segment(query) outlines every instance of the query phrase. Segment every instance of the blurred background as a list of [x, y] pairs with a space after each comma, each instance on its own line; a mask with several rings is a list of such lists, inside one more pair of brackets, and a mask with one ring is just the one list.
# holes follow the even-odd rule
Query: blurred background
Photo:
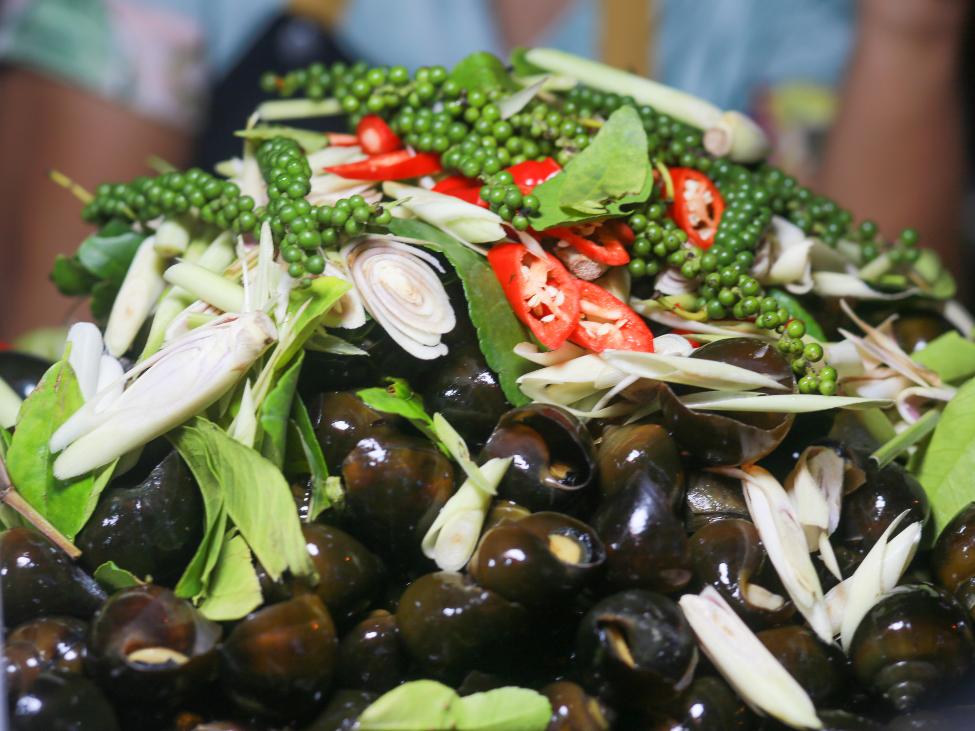
[[87, 308], [60, 296], [47, 277], [57, 253], [71, 254], [91, 229], [78, 218], [80, 202], [48, 179], [46, 171], [57, 168], [91, 191], [100, 183], [127, 180], [146, 172], [150, 154], [179, 167], [212, 165], [241, 152], [233, 133], [262, 99], [259, 75], [339, 60], [417, 67], [438, 64], [449, 67], [474, 50], [486, 50], [506, 59], [513, 46], [551, 46], [641, 73], [756, 118], [776, 141], [775, 162], [817, 192], [834, 198], [860, 220], [873, 219], [890, 238], [907, 225], [919, 229], [922, 244], [937, 249], [956, 275], [962, 299], [970, 304], [975, 238], [975, 190], [971, 151], [975, 133], [971, 104], [975, 81], [972, 1], [968, 0], [398, 0], [5, 0], [0, 5], [0, 339], [11, 341], [30, 329], [87, 318]]

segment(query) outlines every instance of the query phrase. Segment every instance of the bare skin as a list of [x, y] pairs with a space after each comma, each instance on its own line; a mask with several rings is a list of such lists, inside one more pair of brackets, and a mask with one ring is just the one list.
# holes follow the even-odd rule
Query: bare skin
[[[62, 297], [47, 277], [57, 253], [73, 254], [81, 240], [94, 229], [79, 219], [80, 201], [48, 180], [45, 172], [56, 167], [92, 192], [103, 181], [127, 180], [147, 172], [144, 159], [153, 153], [179, 166], [189, 162], [191, 138], [186, 134], [164, 126], [81, 90], [21, 69], [7, 69], [0, 76], [0, 231], [5, 232], [0, 247], [0, 289], [4, 294], [0, 315], [0, 339], [9, 340], [33, 328], [64, 323], [75, 303]], [[81, 307], [78, 314], [83, 318], [89, 314]]]
[[957, 74], [967, 6], [966, 0], [865, 0], [861, 5], [859, 35], [842, 95], [839, 117], [829, 135], [824, 159], [813, 189], [837, 200], [861, 219], [875, 219], [886, 238], [892, 239], [907, 225], [919, 229], [922, 244], [936, 249], [955, 274], [960, 285], [966, 285], [968, 271], [962, 265], [963, 252], [960, 243], [960, 214], [966, 169], [961, 108]]

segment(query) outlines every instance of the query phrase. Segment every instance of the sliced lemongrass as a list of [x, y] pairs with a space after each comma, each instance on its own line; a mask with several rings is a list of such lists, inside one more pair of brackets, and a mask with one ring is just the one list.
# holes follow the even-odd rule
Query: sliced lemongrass
[[307, 155], [307, 160], [309, 165], [313, 171], [319, 171], [325, 168], [339, 165], [368, 158], [363, 152], [361, 147], [357, 145], [351, 146], [331, 146]]
[[180, 262], [165, 270], [165, 280], [186, 290], [198, 299], [211, 305], [224, 312], [241, 312], [245, 303], [244, 290], [242, 286], [228, 280], [222, 276], [199, 265]]
[[547, 367], [561, 364], [582, 356], [586, 353], [585, 349], [567, 341], [556, 350], [540, 352], [536, 344], [525, 342], [517, 344], [513, 349], [516, 354], [539, 365]]
[[354, 286], [367, 310], [395, 341], [412, 355], [421, 359], [431, 360], [447, 353], [447, 347], [440, 342], [441, 335], [451, 331], [455, 325], [455, 314], [442, 283], [433, 270], [443, 271], [438, 261], [426, 251], [391, 240], [379, 238], [364, 238], [351, 241], [341, 250], [341, 256], [346, 263]]
[[141, 372], [142, 376], [99, 413], [98, 404], [110, 391], [111, 385], [80, 408], [56, 431], [51, 440], [52, 452], [67, 447], [54, 463], [54, 472], [58, 479], [66, 479], [83, 474], [105, 464], [163, 434], [217, 401], [240, 377], [277, 337], [273, 322], [262, 312], [228, 315], [215, 322], [192, 331], [123, 376], [127, 380]]
[[881, 468], [892, 462], [898, 456], [929, 434], [937, 426], [943, 412], [939, 409], [931, 409], [913, 423], [905, 430], [901, 432], [878, 448], [871, 456]]
[[563, 362], [524, 374], [518, 379], [518, 383], [526, 383], [532, 381], [543, 382], [547, 384], [585, 383], [600, 384], [597, 388], [610, 388], [625, 377], [624, 373], [610, 365], [598, 355], [589, 354], [570, 359]]
[[767, 395], [742, 392], [711, 391], [691, 394], [680, 398], [683, 403], [690, 408], [699, 410], [792, 413], [806, 413], [836, 408], [859, 410], [874, 408], [886, 408], [894, 404], [891, 399], [876, 399], [853, 397], [789, 394], [780, 394]]
[[161, 295], [165, 286], [163, 275], [168, 261], [160, 256], [154, 250], [155, 237], [149, 236], [141, 243], [129, 267], [115, 300], [105, 329], [104, 340], [108, 352], [115, 357], [120, 357], [128, 350], [153, 307]]
[[888, 294], [875, 290], [856, 276], [844, 273], [834, 272], [814, 272], [811, 275], [813, 282], [813, 291], [820, 296], [829, 297], [850, 297], [866, 300], [897, 300], [915, 295], [919, 291], [916, 287], [905, 290], [901, 292]]
[[469, 451], [465, 441], [440, 413], [435, 413], [432, 418], [433, 426], [437, 436], [446, 448], [451, 458], [459, 464], [472, 482], [478, 487], [483, 490], [489, 491], [493, 489], [479, 467], [471, 460]]
[[22, 402], [22, 399], [4, 379], [0, 376], [0, 427], [8, 429], [16, 424], [17, 419]]
[[628, 268], [623, 266], [613, 266], [593, 283], [610, 292], [614, 296], [622, 302], [627, 302], [630, 297], [632, 279]]
[[274, 261], [274, 244], [270, 225], [266, 220], [261, 227], [258, 249], [258, 258], [253, 284], [249, 289], [249, 301], [245, 301], [244, 311], [262, 310], [266, 308], [271, 299], [272, 293], [276, 290], [282, 268]]
[[[395, 199], [409, 199], [402, 202], [402, 207], [412, 211], [417, 217], [451, 235], [467, 245], [499, 241], [505, 237], [501, 216], [489, 210], [454, 197], [413, 186], [388, 181], [383, 184], [384, 193]], [[476, 250], [485, 253], [481, 247], [472, 246]]]
[[93, 395], [107, 391], [100, 403], [100, 407], [104, 409], [124, 392], [124, 383], [122, 379], [124, 372], [123, 366], [119, 360], [107, 354], [103, 354], [100, 358], [97, 382]]
[[695, 349], [689, 340], [683, 336], [672, 333], [668, 333], [663, 335], [655, 337], [653, 343], [654, 352], [660, 355], [668, 355], [686, 357], [691, 355]]
[[550, 73], [533, 79], [531, 84], [509, 96], [498, 101], [497, 104], [500, 114], [501, 119], [508, 119], [515, 114], [519, 113], [538, 93], [544, 85], [552, 76]]
[[866, 369], [855, 343], [845, 339], [839, 342], [827, 344], [825, 348], [825, 361], [837, 371], [838, 378], [844, 379], [863, 375]]
[[608, 350], [601, 354], [602, 360], [623, 373], [650, 379], [705, 388], [733, 391], [744, 391], [759, 388], [786, 390], [779, 382], [766, 375], [727, 363], [699, 358], [693, 358], [632, 351]]
[[157, 229], [155, 234], [154, 249], [159, 256], [167, 259], [184, 255], [192, 238], [192, 228], [195, 222], [193, 216], [189, 213], [177, 216], [167, 216]]
[[253, 447], [256, 438], [258, 425], [251, 385], [251, 381], [247, 379], [244, 384], [238, 412], [227, 431], [232, 438], [248, 447]]
[[853, 575], [831, 591], [830, 601], [833, 613], [839, 620], [841, 645], [848, 650], [856, 630], [865, 615], [883, 595], [894, 588], [913, 557], [920, 542], [922, 522], [916, 522], [907, 527], [891, 540], [891, 535], [910, 511], [905, 510], [893, 520], [865, 557]]
[[798, 729], [817, 729], [822, 727], [812, 701], [807, 693], [731, 608], [717, 590], [708, 585], [699, 595], [685, 594], [680, 598], [679, 603], [704, 652], [727, 681], [750, 706], [772, 716], [783, 723]]
[[324, 273], [327, 276], [335, 276], [354, 285], [342, 296], [323, 318], [322, 323], [325, 327], [353, 329], [366, 325], [366, 315], [362, 300], [352, 281], [352, 277], [340, 256], [335, 262], [327, 261]]
[[341, 101], [332, 98], [322, 100], [300, 99], [273, 100], [264, 102], [257, 107], [257, 112], [262, 120], [269, 121], [308, 118], [337, 115], [342, 113]]
[[953, 298], [943, 303], [942, 312], [943, 316], [957, 328], [966, 339], [971, 340], [975, 339], [975, 320], [963, 305]]
[[219, 317], [219, 315], [208, 313], [190, 313], [187, 318], [188, 329], [192, 330], [196, 328], [207, 324], [213, 321]]
[[829, 643], [832, 639], [831, 628], [820, 581], [810, 558], [805, 535], [794, 506], [785, 490], [771, 474], [757, 465], [747, 465], [742, 468], [715, 468], [711, 471], [741, 479], [747, 506], [755, 526], [780, 579], [796, 606], [819, 637]]
[[75, 373], [82, 396], [85, 401], [90, 400], [98, 391], [99, 370], [104, 346], [101, 333], [97, 326], [91, 323], [81, 322], [73, 325], [68, 332], [67, 341], [70, 345], [70, 350], [68, 354], [68, 361]]
[[480, 469], [485, 481], [481, 488], [468, 478], [444, 506], [422, 540], [421, 547], [426, 556], [435, 560], [441, 569], [447, 571], [459, 571], [467, 564], [476, 547], [487, 510], [499, 484], [512, 459], [508, 458], [495, 458], [487, 461]]
[[907, 424], [912, 424], [918, 421], [922, 415], [922, 407], [929, 405], [933, 402], [947, 403], [957, 394], [957, 389], [951, 387], [935, 388], [909, 387], [902, 390], [896, 397], [896, 405], [898, 412]]
[[639, 405], [634, 403], [619, 402], [595, 411], [584, 407], [586, 399], [600, 396], [602, 389], [595, 389], [589, 384], [569, 384], [575, 387], [577, 393], [568, 396], [565, 391], [560, 392], [556, 391], [556, 387], [545, 387], [528, 381], [520, 386], [523, 393], [535, 402], [556, 405], [560, 406], [580, 419], [601, 418], [612, 418], [632, 413]]
[[707, 129], [703, 138], [703, 145], [711, 154], [720, 157], [727, 156], [736, 161], [743, 162], [753, 162], [763, 159], [771, 150], [771, 144], [766, 134], [752, 119], [737, 111], [731, 110], [724, 113], [719, 121]]
[[809, 552], [820, 550], [822, 560], [838, 580], [843, 581], [839, 566], [827, 537], [835, 531], [839, 521], [843, 493], [845, 470], [844, 461], [832, 450], [825, 447], [813, 446], [804, 450], [793, 471], [787, 476], [784, 487], [796, 509], [796, 514], [804, 531]]
[[659, 292], [666, 295], [683, 295], [696, 291], [700, 283], [699, 279], [689, 279], [683, 276], [679, 268], [672, 266], [668, 266], [661, 272], [657, 276], [654, 283], [654, 289]]

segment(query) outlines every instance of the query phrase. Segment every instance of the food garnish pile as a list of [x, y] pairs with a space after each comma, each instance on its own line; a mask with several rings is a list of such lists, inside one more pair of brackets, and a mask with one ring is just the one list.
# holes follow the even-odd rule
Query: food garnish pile
[[[51, 177], [85, 201], [80, 215], [99, 229], [54, 266], [53, 281], [66, 296], [89, 296], [94, 320], [71, 328], [63, 358], [54, 364], [11, 349], [0, 354], [0, 556], [9, 712], [14, 729], [356, 729], [360, 731], [607, 731], [611, 729], [879, 729], [900, 715], [934, 707], [943, 720], [960, 718], [952, 687], [972, 680], [975, 604], [975, 321], [956, 301], [953, 277], [911, 229], [888, 235], [766, 163], [769, 141], [750, 119], [650, 81], [550, 49], [516, 51], [508, 66], [489, 54], [475, 53], [452, 69], [321, 65], [261, 79], [269, 96], [240, 130], [242, 154], [210, 171], [170, 169], [86, 192], [59, 172]], [[301, 120], [343, 114], [348, 134], [302, 129]]]

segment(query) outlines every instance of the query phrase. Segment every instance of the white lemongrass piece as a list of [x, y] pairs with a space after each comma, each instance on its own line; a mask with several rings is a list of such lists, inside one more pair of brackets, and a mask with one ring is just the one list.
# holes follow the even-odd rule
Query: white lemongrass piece
[[799, 293], [808, 292], [812, 287], [810, 253], [814, 242], [807, 238], [801, 229], [786, 219], [779, 216], [773, 216], [771, 231], [762, 241], [751, 272], [764, 285], [790, 285], [789, 289]]
[[597, 410], [576, 407], [584, 405], [585, 400], [600, 395], [601, 389], [594, 389], [588, 384], [577, 384], [579, 393], [574, 396], [563, 395], [559, 398], [560, 394], [556, 392], [557, 387], [545, 387], [533, 382], [527, 382], [520, 385], [523, 393], [536, 402], [557, 405], [565, 409], [580, 419], [601, 418], [610, 418], [630, 414], [638, 408], [638, 404], [621, 401]]
[[624, 266], [615, 266], [609, 268], [607, 272], [593, 282], [609, 292], [623, 303], [627, 302], [630, 297], [631, 285], [632, 279], [628, 268]]
[[591, 408], [592, 411], [599, 411], [607, 407], [612, 399], [620, 393], [634, 384], [640, 379], [636, 376], [628, 376], [622, 380], [616, 385], [610, 389], [597, 400], [594, 403]]
[[255, 206], [264, 206], [268, 203], [267, 186], [262, 174], [255, 154], [256, 142], [251, 140], [245, 140], [243, 148], [243, 158], [240, 173], [235, 177], [235, 181], [238, 185], [242, 195], [250, 195], [255, 201]]
[[[821, 558], [827, 568], [838, 580], [842, 581], [843, 579], [841, 570], [828, 536], [824, 531], [819, 534], [818, 545]], [[830, 610], [827, 605], [827, 612]]]
[[257, 421], [253, 396], [250, 379], [246, 379], [244, 385], [238, 413], [228, 430], [228, 434], [237, 441], [249, 447], [253, 447], [257, 432]]
[[[865, 354], [863, 361], [867, 362], [867, 356], [888, 366], [895, 371], [916, 384], [925, 387], [933, 385], [941, 386], [940, 379], [935, 375], [938, 383], [932, 384], [921, 373], [926, 370], [916, 365], [906, 365], [897, 358], [892, 356], [884, 349], [873, 342], [855, 335], [842, 328], [838, 328], [839, 332], [846, 338], [854, 342], [860, 351]], [[869, 371], [866, 375], [870, 375]]]
[[686, 594], [680, 598], [679, 603], [704, 652], [727, 681], [750, 706], [772, 716], [783, 723], [798, 729], [817, 729], [822, 727], [811, 699], [806, 692], [730, 607], [715, 588], [708, 586], [698, 595]]
[[865, 371], [864, 363], [855, 344], [851, 341], [845, 339], [837, 343], [832, 343], [825, 346], [825, 361], [837, 371], [838, 378], [843, 379], [862, 375]]
[[655, 337], [653, 343], [654, 352], [659, 355], [668, 355], [686, 357], [692, 354], [695, 349], [689, 340], [683, 336], [672, 333], [668, 333], [661, 336]]
[[264, 310], [270, 300], [273, 289], [277, 285], [276, 276], [280, 271], [280, 267], [274, 260], [274, 244], [270, 225], [266, 220], [262, 226], [260, 235], [258, 251], [258, 259], [254, 276], [254, 282], [249, 292], [250, 296], [246, 311]]
[[567, 341], [556, 350], [540, 352], [536, 344], [525, 342], [517, 344], [512, 350], [518, 355], [544, 367], [561, 364], [582, 356], [586, 351], [581, 347]]
[[571, 359], [558, 364], [524, 374], [518, 379], [518, 383], [525, 383], [535, 381], [551, 384], [582, 383], [601, 384], [601, 388], [609, 388], [616, 384], [625, 377], [624, 373], [610, 365], [595, 353]]
[[717, 468], [712, 471], [741, 479], [747, 506], [755, 526], [780, 579], [796, 606], [819, 637], [828, 643], [833, 639], [820, 581], [810, 557], [804, 532], [792, 502], [783, 488], [771, 474], [755, 464], [741, 468]]
[[428, 360], [446, 354], [448, 348], [440, 342], [440, 336], [455, 327], [455, 314], [442, 283], [432, 269], [443, 270], [433, 256], [421, 249], [387, 239], [377, 238], [364, 238], [351, 241], [341, 250], [341, 257], [346, 262], [353, 283], [367, 310], [373, 317], [400, 346], [416, 357]]
[[873, 399], [880, 399], [892, 401], [905, 389], [912, 385], [911, 381], [890, 369], [884, 368], [871, 371], [858, 378], [843, 379], [843, 386], [846, 391], [862, 398]]
[[951, 322], [962, 334], [966, 339], [971, 340], [975, 339], [975, 320], [965, 307], [955, 299], [944, 301], [942, 312], [943, 316]]
[[842, 628], [843, 613], [847, 598], [847, 593], [852, 577], [841, 582], [832, 588], [824, 597], [830, 622], [831, 629], [834, 637], [840, 635]]
[[339, 191], [348, 192], [350, 188], [369, 187], [374, 187], [377, 183], [370, 181], [347, 178], [331, 173], [325, 173], [321, 175], [313, 176], [309, 181], [311, 187], [309, 195], [319, 196], [327, 194], [331, 194]]
[[68, 361], [75, 373], [82, 396], [85, 401], [90, 400], [98, 391], [99, 369], [104, 346], [101, 333], [97, 326], [92, 323], [82, 322], [73, 325], [68, 332], [67, 341], [70, 345], [70, 351]]
[[156, 230], [154, 242], [154, 249], [159, 256], [167, 259], [184, 255], [192, 237], [191, 228], [193, 219], [187, 214], [179, 216], [167, 216]]
[[522, 244], [527, 248], [530, 253], [543, 260], [547, 260], [547, 254], [541, 246], [540, 242], [533, 236], [525, 232], [516, 230], [515, 232]]
[[893, 265], [888, 254], [885, 252], [880, 254], [871, 261], [860, 268], [857, 272], [857, 276], [865, 281], [872, 281], [885, 274], [891, 269]]
[[124, 374], [123, 366], [119, 360], [107, 354], [103, 354], [100, 358], [97, 384], [93, 395], [106, 392], [104, 398], [100, 401], [99, 410], [103, 410], [122, 394], [124, 390], [124, 382], [122, 381]]
[[848, 651], [857, 628], [865, 615], [884, 594], [892, 590], [914, 556], [921, 537], [921, 522], [917, 522], [906, 528], [891, 541], [891, 534], [910, 511], [905, 511], [894, 519], [868, 553], [852, 576], [844, 582], [845, 600], [842, 605], [842, 615], [840, 637], [842, 646]]
[[[336, 302], [323, 319], [322, 323], [325, 327], [354, 329], [366, 324], [366, 313], [360, 296], [353, 283], [352, 287]], [[348, 282], [352, 283], [352, 277], [340, 259], [335, 263], [328, 261], [323, 274], [327, 276], [333, 276]]]
[[153, 307], [161, 295], [165, 286], [163, 275], [168, 261], [157, 254], [154, 247], [155, 237], [150, 235], [141, 243], [130, 265], [113, 305], [105, 331], [104, 341], [109, 353], [115, 357], [120, 357], [128, 350]]
[[738, 111], [731, 110], [724, 113], [718, 123], [707, 129], [703, 137], [703, 145], [713, 155], [721, 157], [726, 155], [736, 162], [756, 162], [767, 156], [771, 150], [771, 142], [765, 133], [755, 121]]
[[361, 195], [365, 202], [370, 205], [381, 202], [382, 192], [376, 188], [377, 182], [366, 182], [354, 186], [329, 192], [317, 192], [313, 190], [306, 198], [311, 204], [319, 206], [326, 205], [335, 205], [340, 199], [349, 198], [354, 195]]
[[259, 105], [256, 110], [262, 120], [269, 121], [274, 121], [329, 116], [342, 114], [342, 108], [341, 103], [338, 99], [330, 98], [319, 100], [313, 100], [305, 98], [286, 99], [266, 101]]
[[837, 408], [860, 410], [875, 408], [887, 408], [894, 404], [892, 399], [885, 399], [795, 394], [773, 395], [756, 394], [746, 392], [712, 391], [691, 394], [681, 397], [681, 402], [687, 407], [698, 410], [766, 412], [783, 413], [806, 413]]
[[909, 387], [902, 390], [896, 397], [896, 404], [898, 412], [907, 424], [913, 424], [922, 416], [921, 408], [933, 401], [948, 402], [957, 394], [957, 389], [951, 387], [935, 388]]
[[919, 291], [916, 287], [898, 293], [888, 294], [874, 290], [856, 276], [844, 273], [824, 271], [820, 272], [813, 271], [811, 275], [813, 282], [813, 291], [821, 296], [828, 297], [851, 297], [864, 300], [897, 300], [912, 296]]
[[[849, 258], [842, 253], [839, 248], [833, 248], [818, 239], [813, 239], [813, 245], [810, 252], [810, 260], [814, 271], [829, 271], [856, 275], [857, 269], [851, 262]], [[856, 245], [859, 250], [859, 244]]]
[[22, 399], [4, 379], [0, 377], [0, 427], [8, 429], [16, 424], [18, 414], [22, 403]]
[[477, 465], [471, 460], [469, 451], [465, 441], [440, 413], [435, 413], [432, 419], [435, 432], [440, 440], [446, 448], [451, 458], [459, 464], [472, 482], [479, 488], [486, 491], [492, 491], [493, 487]]
[[738, 323], [733, 327], [720, 327], [713, 324], [684, 318], [664, 308], [656, 300], [641, 300], [631, 299], [629, 303], [630, 307], [639, 314], [661, 324], [695, 333], [710, 334], [728, 337], [751, 337], [770, 341], [775, 339], [760, 331], [752, 323], [742, 322]]
[[519, 113], [536, 95], [547, 81], [551, 78], [552, 74], [546, 74], [535, 78], [531, 84], [508, 97], [500, 100], [497, 103], [501, 119], [508, 119], [515, 114]]
[[81, 407], [52, 436], [51, 447], [55, 452], [61, 444], [69, 444], [55, 462], [54, 474], [63, 480], [86, 473], [159, 436], [211, 405], [227, 391], [278, 336], [273, 323], [262, 311], [243, 314], [231, 314], [191, 332], [122, 377], [130, 378], [142, 370], [143, 375], [101, 413], [96, 412], [99, 401], [111, 386]]
[[307, 161], [313, 172], [320, 171], [325, 168], [362, 160], [367, 158], [358, 144], [349, 146], [329, 146], [307, 155]]
[[828, 538], [838, 525], [844, 485], [844, 462], [834, 451], [825, 447], [813, 446], [804, 450], [795, 468], [786, 479], [784, 486], [796, 509], [796, 513], [804, 531], [810, 553], [820, 549], [824, 564], [841, 582], [843, 578]]
[[475, 549], [488, 508], [499, 483], [511, 462], [511, 458], [492, 458], [479, 468], [486, 481], [483, 487], [478, 487], [469, 477], [444, 506], [422, 540], [421, 547], [426, 556], [435, 560], [441, 569], [447, 571], [458, 571], [466, 565]]
[[165, 270], [165, 280], [188, 291], [194, 296], [224, 312], [240, 312], [245, 306], [245, 291], [244, 287], [226, 279], [222, 276], [197, 264], [180, 262]]
[[[473, 244], [495, 242], [505, 237], [501, 217], [489, 210], [454, 197], [413, 186], [388, 181], [383, 184], [384, 193], [395, 199], [407, 199], [401, 205], [416, 214], [418, 218], [456, 237], [464, 243]], [[482, 252], [481, 247], [471, 247]]]
[[726, 363], [710, 360], [632, 351], [606, 350], [600, 356], [607, 363], [624, 373], [650, 379], [714, 389], [737, 391], [765, 388], [786, 390], [779, 382], [763, 374]]
[[287, 269], [281, 269], [280, 277], [276, 289], [274, 297], [275, 303], [273, 314], [276, 323], [283, 323], [287, 315], [287, 311], [290, 301], [290, 295], [298, 280], [290, 276]]
[[695, 291], [701, 282], [697, 279], [689, 279], [685, 278], [678, 267], [668, 266], [658, 275], [654, 283], [654, 289], [666, 295], [680, 295]]
[[[860, 318], [856, 314], [842, 298], [840, 304], [845, 313], [862, 329], [866, 336], [865, 340], [876, 347], [882, 354], [882, 360], [894, 369], [923, 386], [931, 386], [940, 387], [942, 383], [937, 373], [921, 366], [903, 351], [894, 338], [882, 330], [871, 326]], [[865, 343], [857, 340], [841, 330], [844, 335], [865, 348]]]

